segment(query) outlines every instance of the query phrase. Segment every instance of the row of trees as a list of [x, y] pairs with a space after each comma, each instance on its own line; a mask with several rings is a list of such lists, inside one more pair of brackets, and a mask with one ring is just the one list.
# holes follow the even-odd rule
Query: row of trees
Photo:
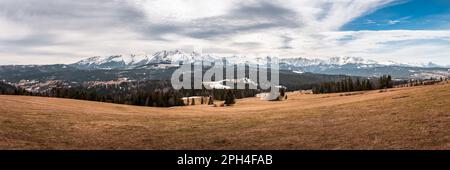
[[76, 99], [85, 100], [104, 102], [112, 103], [133, 105], [144, 106], [161, 107], [182, 106], [184, 102], [180, 99], [182, 95], [176, 91], [172, 90], [162, 91], [163, 90], [145, 91], [127, 91], [130, 93], [118, 91], [113, 88], [109, 89], [97, 88], [88, 88], [78, 87], [76, 88], [56, 88], [47, 93], [42, 94], [42, 96]]
[[391, 76], [389, 75], [384, 75], [380, 77], [379, 78], [379, 89], [392, 88], [393, 88], [394, 84], [394, 83]]
[[376, 79], [362, 79], [358, 78], [354, 79], [349, 77], [336, 82], [326, 82], [314, 87], [313, 90], [314, 93], [334, 93], [345, 92], [362, 91], [378, 89], [391, 88], [395, 85], [394, 84], [392, 78], [390, 75], [384, 75]]
[[133, 90], [125, 92], [125, 91], [114, 90], [114, 87], [102, 88], [88, 88], [79, 87], [75, 88], [56, 88], [48, 93], [41, 95], [50, 97], [67, 98], [85, 100], [104, 102], [133, 105], [156, 107], [162, 107], [183, 106], [184, 104], [182, 98], [188, 96], [212, 96], [213, 99], [225, 101], [225, 104], [230, 105], [235, 103], [235, 98], [254, 97], [256, 94], [243, 90], [225, 90], [221, 89], [209, 90], [174, 90], [170, 88], [150, 90], [146, 91], [142, 90]]
[[227, 90], [225, 96], [225, 100], [224, 104], [230, 106], [228, 105], [232, 105], [236, 103], [235, 100], [235, 95], [233, 91], [231, 90]]
[[205, 89], [199, 90], [190, 89], [174, 90], [168, 82], [164, 81], [146, 81], [144, 82], [125, 82], [120, 84], [112, 85], [82, 86], [84, 85], [72, 87], [62, 86], [50, 89], [44, 92], [36, 93], [32, 93], [25, 90], [6, 83], [0, 82], [0, 94], [11, 95], [28, 95], [48, 97], [65, 98], [103, 102], [143, 106], [158, 107], [162, 107], [183, 106], [184, 104], [182, 98], [192, 96], [211, 96], [213, 99], [225, 101], [225, 104], [230, 105], [235, 104], [235, 98], [253, 97], [257, 94], [257, 90], [238, 90], [216, 89], [209, 90]]
[[346, 78], [342, 80], [337, 82], [328, 82], [322, 83], [319, 85], [313, 88], [313, 92], [316, 93], [330, 93], [347, 92], [360, 91], [371, 90], [375, 89], [372, 81], [368, 79], [359, 80], [361, 79], [357, 78], [355, 81], [351, 78]]
[[19, 88], [9, 84], [2, 82], [0, 82], [0, 94], [3, 95], [32, 95], [32, 93], [25, 90], [26, 89]]

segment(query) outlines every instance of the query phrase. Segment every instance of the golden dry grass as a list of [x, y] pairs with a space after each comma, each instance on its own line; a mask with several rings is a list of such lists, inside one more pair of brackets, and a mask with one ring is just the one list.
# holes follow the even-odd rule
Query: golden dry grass
[[151, 108], [64, 99], [18, 96], [0, 96], [0, 149], [450, 149], [450, 84], [394, 89], [382, 93], [374, 91], [349, 95], [338, 94], [310, 95], [290, 94], [288, 101], [278, 102], [261, 101], [255, 98], [240, 99], [234, 107], [218, 108], [206, 106], [193, 106], [169, 108]]

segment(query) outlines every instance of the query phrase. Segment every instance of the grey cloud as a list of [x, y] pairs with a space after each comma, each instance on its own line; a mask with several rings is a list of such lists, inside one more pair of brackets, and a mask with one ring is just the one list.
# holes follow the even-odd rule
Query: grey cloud
[[268, 2], [263, 2], [259, 4], [241, 6], [241, 7], [235, 9], [230, 12], [231, 17], [238, 18], [238, 19], [243, 17], [249, 19], [271, 18], [272, 19], [288, 19], [289, 17], [293, 17], [297, 14], [295, 12], [289, 9], [284, 8]]
[[[115, 28], [127, 28], [131, 31], [140, 34], [142, 40], [161, 41], [171, 41], [164, 38], [166, 34], [176, 34], [194, 38], [205, 39], [225, 38], [230, 35], [275, 28], [296, 28], [302, 26], [298, 21], [298, 17], [296, 12], [266, 1], [238, 6], [231, 10], [225, 15], [214, 17], [197, 19], [189, 22], [174, 22], [159, 23], [149, 20], [142, 9], [132, 5], [128, 2], [124, 0], [79, 0], [75, 1], [63, 0], [0, 0], [0, 16], [14, 22], [26, 25], [33, 30], [30, 36], [14, 40], [0, 40], [0, 45], [6, 47], [15, 49], [17, 53], [27, 52], [26, 48], [66, 44], [77, 46], [78, 40], [60, 40], [59, 35], [53, 34], [56, 31], [65, 31], [67, 30], [95, 35], [99, 35]], [[258, 44], [247, 44], [233, 44], [251, 48], [259, 45]]]
[[212, 39], [216, 38], [244, 32], [248, 32], [267, 29], [280, 27], [281, 28], [296, 28], [300, 26], [298, 22], [296, 12], [289, 9], [283, 8], [271, 3], [263, 2], [262, 3], [249, 5], [245, 5], [237, 7], [232, 10], [227, 14], [222, 16], [213, 17], [198, 19], [185, 23], [173, 23], [169, 24], [147, 23], [147, 25], [139, 30], [146, 35], [153, 35], [157, 34], [161, 35], [169, 33], [173, 33], [201, 39]]
[[115, 28], [126, 28], [142, 35], [142, 39], [149, 40], [166, 41], [163, 37], [165, 34], [186, 32], [186, 30], [183, 31], [183, 23], [154, 23], [148, 19], [144, 11], [124, 0], [117, 0], [113, 1], [107, 0], [79, 0], [75, 1], [65, 0], [49, 0], [45, 1], [39, 0], [2, 0], [0, 3], [0, 15], [16, 22], [24, 23], [30, 26], [37, 32], [43, 33], [55, 30], [69, 30], [89, 32], [96, 34], [100, 34]]
[[331, 2], [328, 2], [324, 3], [321, 9], [320, 14], [316, 16], [317, 21], [318, 20], [322, 20], [326, 18], [329, 14], [329, 11], [330, 13], [332, 6], [333, 8], [333, 3]]
[[300, 26], [297, 20], [297, 13], [289, 9], [283, 8], [271, 3], [264, 2], [257, 4], [240, 6], [230, 11], [227, 15], [216, 17], [202, 19], [194, 21], [193, 23], [187, 31], [186, 35], [196, 38], [213, 38], [217, 36], [223, 36], [243, 32], [247, 32], [279, 27], [282, 28], [295, 28]]
[[[32, 45], [27, 45], [23, 46], [22, 44], [20, 45], [12, 44], [14, 43], [9, 44], [5, 44], [2, 42], [0, 42], [0, 54], [17, 54], [27, 56], [44, 56], [42, 57], [49, 56], [69, 57], [71, 57], [73, 56], [71, 52], [70, 51], [66, 52], [56, 52], [52, 51], [52, 52], [43, 51], [35, 50], [31, 48], [26, 47]], [[47, 46], [45, 45], [37, 45], [40, 46]]]
[[13, 46], [14, 45], [25, 47], [36, 46], [45, 46], [50, 45], [63, 44], [63, 42], [59, 41], [56, 39], [57, 35], [50, 34], [46, 33], [36, 33], [25, 37], [17, 39], [9, 40], [0, 40], [0, 44]]
[[204, 50], [203, 48], [203, 53], [216, 53], [231, 54], [231, 53], [236, 54], [239, 52], [231, 49], [225, 48], [205, 48]]
[[[71, 31], [83, 33], [94, 36], [103, 34], [114, 28], [127, 29], [144, 32], [140, 30], [141, 25], [145, 25], [147, 19], [143, 11], [138, 10], [135, 6], [131, 6], [128, 2], [119, 0], [112, 1], [106, 0], [78, 0], [76, 1], [64, 0], [0, 0], [0, 17], [21, 25], [27, 26], [31, 31], [30, 35], [14, 39], [0, 39], [0, 46], [5, 48], [0, 48], [0, 52], [9, 52], [13, 51], [17, 54], [26, 55], [37, 53], [34, 55], [63, 55], [59, 53], [53, 52], [32, 51], [33, 47], [41, 47], [57, 45], [67, 45], [77, 47], [85, 40], [77, 39], [61, 39], [57, 32]], [[152, 38], [151, 35], [143, 35], [143, 37], [147, 36], [148, 39]], [[156, 39], [158, 39], [158, 34], [154, 34]], [[152, 29], [158, 29], [157, 26]]]
[[56, 29], [103, 29], [115, 26], [126, 26], [131, 23], [135, 23], [137, 20], [141, 20], [146, 17], [143, 13], [133, 7], [128, 5], [122, 1], [90, 0], [79, 0], [75, 1], [55, 0], [42, 1], [40, 0], [2, 0], [0, 3], [0, 15], [9, 18], [14, 21], [26, 23], [33, 27], [35, 29], [49, 30]]
[[236, 7], [227, 14], [222, 16], [198, 19], [190, 22], [184, 23], [171, 22], [165, 23], [157, 23], [149, 20], [142, 9], [136, 7], [125, 1], [118, 0], [114, 1], [104, 0], [79, 0], [75, 1], [55, 0], [41, 1], [43, 0], [2, 0], [0, 3], [0, 15], [17, 22], [25, 23], [37, 31], [44, 33], [53, 30], [65, 30], [88, 31], [97, 33], [101, 33], [115, 27], [126, 28], [141, 34], [143, 39], [165, 41], [164, 35], [171, 33], [202, 39], [209, 39], [238, 33], [279, 27], [288, 28], [294, 28], [300, 25], [297, 21], [297, 14], [293, 11], [276, 5], [266, 1], [258, 3], [248, 4]]
[[283, 49], [292, 49], [294, 48], [290, 45], [293, 40], [294, 40], [293, 38], [286, 35], [282, 35], [284, 36], [281, 36], [282, 40], [282, 46], [278, 48]]
[[237, 42], [230, 44], [233, 46], [243, 47], [250, 48], [257, 48], [261, 46], [262, 44], [258, 42]]
[[174, 34], [180, 33], [183, 31], [183, 27], [179, 25], [173, 24], [159, 24], [151, 23], [143, 21], [142, 24], [138, 25], [134, 25], [130, 27], [130, 28], [138, 33], [143, 36], [139, 39], [147, 40], [166, 41], [171, 41], [169, 40], [164, 38], [164, 35], [171, 33], [176, 33]]
[[358, 38], [353, 35], [345, 35], [341, 37], [336, 39], [336, 40], [340, 45], [344, 45]]

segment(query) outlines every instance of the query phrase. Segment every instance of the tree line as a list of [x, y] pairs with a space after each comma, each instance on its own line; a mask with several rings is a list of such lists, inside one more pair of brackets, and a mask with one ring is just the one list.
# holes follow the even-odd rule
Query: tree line
[[258, 92], [258, 90], [254, 90], [221, 89], [186, 89], [176, 90], [172, 88], [169, 81], [161, 80], [148, 80], [150, 81], [134, 82], [124, 82], [119, 84], [111, 85], [83, 86], [83, 85], [71, 87], [62, 86], [54, 88], [44, 92], [37, 92], [33, 93], [26, 90], [6, 83], [0, 82], [0, 94], [7, 95], [22, 95], [63, 98], [94, 101], [121, 104], [155, 107], [161, 107], [184, 106], [183, 97], [199, 96], [212, 97], [213, 100], [218, 100], [225, 101], [225, 104], [230, 105], [234, 104], [236, 98], [254, 97]]
[[369, 78], [362, 79], [360, 78], [354, 78], [348, 77], [338, 81], [321, 83], [313, 88], [313, 92], [317, 94], [326, 93], [334, 93], [347, 92], [362, 91], [379, 89], [392, 88], [394, 87], [394, 83], [391, 76], [389, 75], [383, 75], [382, 77], [376, 78], [369, 79]]
[[0, 94], [3, 95], [33, 95], [33, 93], [29, 92], [22, 88], [17, 87], [9, 84], [8, 83], [0, 82]]

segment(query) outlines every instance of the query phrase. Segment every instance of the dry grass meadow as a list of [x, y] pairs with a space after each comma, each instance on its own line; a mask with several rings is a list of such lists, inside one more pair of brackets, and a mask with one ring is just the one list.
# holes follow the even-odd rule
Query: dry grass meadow
[[450, 84], [436, 85], [396, 89], [392, 89], [387, 92], [372, 91], [350, 95], [338, 94], [310, 95], [290, 94], [288, 101], [278, 102], [261, 101], [256, 98], [239, 99], [234, 107], [217, 108], [206, 106], [194, 106], [167, 108], [151, 108], [64, 99], [18, 96], [0, 96], [0, 149], [450, 149]]

